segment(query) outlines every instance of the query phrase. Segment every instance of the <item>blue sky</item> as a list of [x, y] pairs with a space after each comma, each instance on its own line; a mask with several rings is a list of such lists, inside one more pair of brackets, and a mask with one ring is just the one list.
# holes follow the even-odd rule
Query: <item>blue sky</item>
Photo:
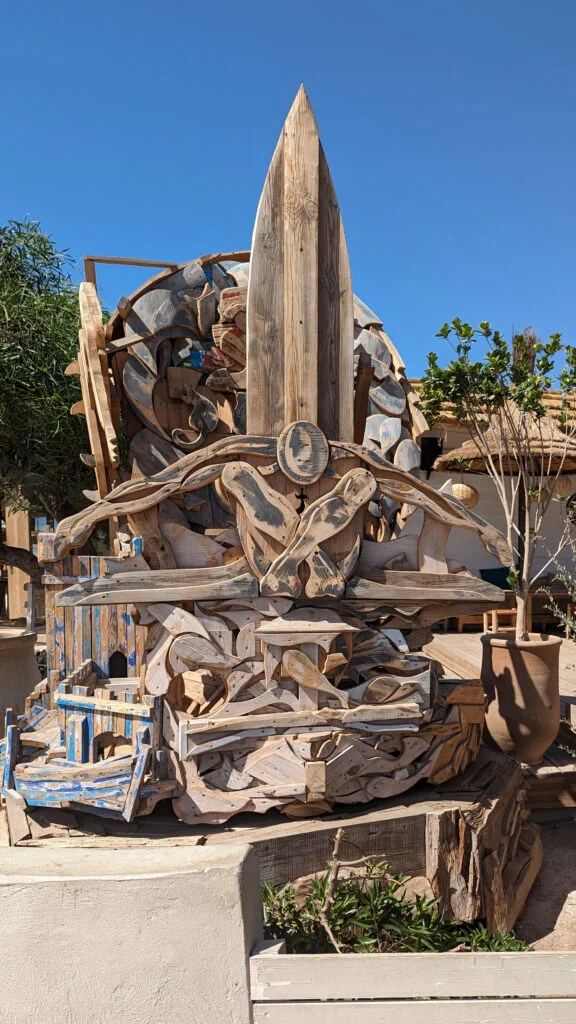
[[[366, 0], [355, 5], [337, 0], [293, 0], [283, 4], [250, 0], [237, 7], [180, 0], [100, 0], [96, 3], [5, 0], [0, 9], [0, 78], [2, 125], [0, 136], [0, 219], [34, 217], [78, 260], [85, 252], [179, 261], [208, 252], [249, 246], [255, 209], [272, 150], [299, 83], [304, 81], [313, 105], [345, 221], [355, 290], [380, 316], [414, 376], [422, 372], [440, 324], [456, 315], [475, 322], [486, 318], [505, 332], [532, 323], [543, 336], [560, 329], [568, 342], [576, 343], [576, 214], [575, 163], [576, 5], [572, 0]], [[101, 289], [109, 305], [144, 279], [147, 271], [100, 271]]]

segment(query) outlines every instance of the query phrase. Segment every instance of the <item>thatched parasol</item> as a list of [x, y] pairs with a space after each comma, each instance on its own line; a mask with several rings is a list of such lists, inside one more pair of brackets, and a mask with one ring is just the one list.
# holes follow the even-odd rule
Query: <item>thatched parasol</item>
[[576, 438], [559, 430], [549, 416], [537, 417], [532, 414], [523, 414], [514, 403], [508, 403], [499, 414], [493, 416], [483, 431], [483, 438], [470, 438], [459, 447], [438, 457], [433, 465], [435, 470], [486, 473], [486, 462], [491, 457], [499, 469], [508, 475], [515, 475], [519, 470], [519, 461], [525, 465], [530, 475], [555, 476], [558, 472], [567, 473], [576, 471]]
[[[459, 447], [437, 458], [433, 469], [451, 472], [455, 471], [514, 477], [523, 469], [528, 490], [542, 486], [546, 477], [558, 478], [558, 474], [568, 474], [576, 470], [576, 440], [570, 423], [570, 433], [563, 433], [549, 416], [538, 417], [533, 414], [523, 413], [514, 402], [508, 401], [482, 428], [479, 436], [470, 438]], [[521, 569], [524, 561], [524, 529], [526, 505], [524, 487], [518, 487], [518, 568]]]

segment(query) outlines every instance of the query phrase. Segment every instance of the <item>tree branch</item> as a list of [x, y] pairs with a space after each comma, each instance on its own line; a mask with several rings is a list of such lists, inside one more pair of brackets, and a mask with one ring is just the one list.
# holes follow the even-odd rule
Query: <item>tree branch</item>
[[34, 554], [28, 550], [23, 548], [13, 546], [0, 542], [0, 563], [12, 567], [20, 569], [29, 576], [34, 583], [41, 583], [43, 574], [43, 570]]

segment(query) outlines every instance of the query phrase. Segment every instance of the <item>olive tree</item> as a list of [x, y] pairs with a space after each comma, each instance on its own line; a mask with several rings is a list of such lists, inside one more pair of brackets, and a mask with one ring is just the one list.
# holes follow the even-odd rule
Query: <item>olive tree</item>
[[[89, 451], [84, 418], [70, 416], [70, 406], [81, 397], [78, 378], [65, 376], [65, 367], [77, 356], [79, 317], [77, 293], [70, 276], [72, 263], [67, 253], [58, 251], [52, 239], [33, 221], [9, 221], [0, 231], [0, 507], [22, 509], [56, 520], [82, 506], [82, 488], [90, 484], [89, 472], [79, 459], [81, 451]], [[37, 579], [40, 571], [34, 558], [29, 552], [1, 545], [0, 558], [5, 564], [16, 565]]]
[[[504, 513], [507, 539], [516, 557], [508, 578], [517, 600], [516, 639], [521, 640], [527, 637], [526, 603], [530, 588], [555, 561], [561, 550], [569, 543], [572, 520], [568, 517], [557, 549], [537, 572], [533, 569], [537, 544], [544, 539], [543, 530], [544, 517], [555, 495], [559, 476], [576, 464], [576, 445], [575, 441], [576, 347], [562, 344], [561, 334], [552, 334], [546, 342], [540, 341], [531, 329], [514, 336], [511, 344], [485, 321], [476, 329], [457, 318], [442, 327], [437, 337], [453, 342], [455, 357], [442, 369], [435, 352], [429, 354], [421, 392], [425, 415], [433, 424], [445, 402], [451, 405], [457, 418], [469, 431], [472, 440], [461, 447], [472, 457], [468, 460], [461, 456], [461, 468], [487, 473], [494, 485]], [[559, 389], [561, 398], [557, 425], [546, 414], [545, 392], [555, 387]], [[484, 351], [476, 356], [474, 347], [479, 341]], [[441, 458], [443, 465], [451, 461], [449, 455]]]

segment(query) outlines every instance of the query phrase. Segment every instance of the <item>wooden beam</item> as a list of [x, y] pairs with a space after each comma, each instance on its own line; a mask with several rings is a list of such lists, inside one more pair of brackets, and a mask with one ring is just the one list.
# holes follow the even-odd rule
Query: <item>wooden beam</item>
[[[27, 597], [26, 590], [30, 577], [19, 569], [12, 567], [8, 567], [8, 614], [10, 619], [26, 618], [26, 601]], [[29, 514], [27, 510], [14, 511], [7, 508], [4, 513], [6, 528], [6, 541], [8, 545], [30, 550], [30, 537]]]

